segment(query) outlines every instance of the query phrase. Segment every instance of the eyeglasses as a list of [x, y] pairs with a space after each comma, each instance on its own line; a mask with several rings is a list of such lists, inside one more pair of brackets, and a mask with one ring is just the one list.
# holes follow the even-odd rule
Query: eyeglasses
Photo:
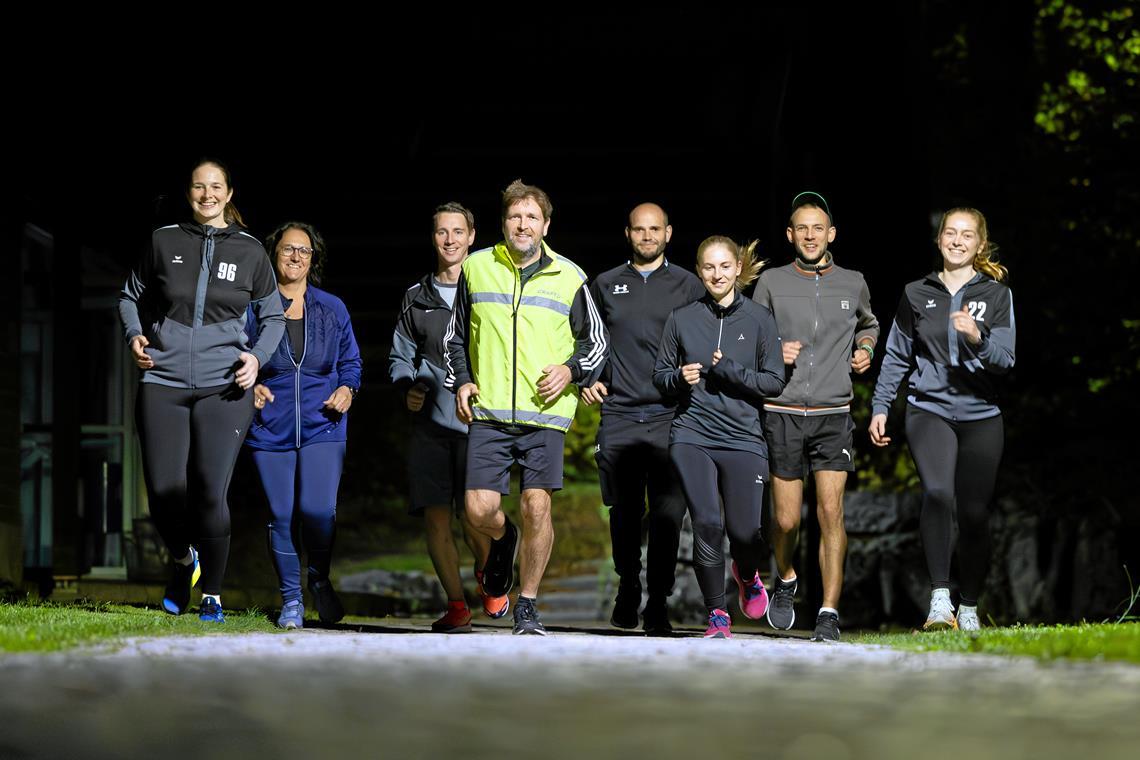
[[279, 254], [287, 257], [295, 253], [302, 259], [310, 259], [315, 251], [312, 248], [308, 247], [288, 245], [280, 246]]

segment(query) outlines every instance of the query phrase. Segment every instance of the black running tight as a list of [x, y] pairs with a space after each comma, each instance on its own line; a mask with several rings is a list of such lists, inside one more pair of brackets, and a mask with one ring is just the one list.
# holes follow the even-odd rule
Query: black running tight
[[669, 449], [670, 457], [678, 475], [686, 498], [694, 532], [693, 566], [707, 609], [725, 609], [725, 564], [722, 547], [727, 527], [731, 557], [736, 561], [742, 578], [751, 578], [767, 556], [761, 533], [761, 520], [764, 483], [768, 474], [768, 460], [757, 454], [738, 450], [710, 449], [690, 444], [672, 444]]
[[989, 504], [993, 493], [1004, 444], [1002, 416], [967, 422], [953, 422], [908, 404], [906, 414], [906, 430], [909, 444], [924, 490], [920, 527], [932, 588], [948, 588], [953, 547], [952, 528], [955, 506], [959, 531], [960, 598], [963, 604], [976, 605], [989, 568], [991, 545], [989, 526]]
[[142, 446], [144, 470], [151, 516], [172, 557], [185, 557], [191, 543], [199, 550], [202, 573], [202, 592], [220, 594], [228, 556], [230, 537], [230, 517], [227, 494], [236, 459], [253, 415], [252, 393], [232, 385], [201, 389], [172, 388], [144, 382], [138, 387], [137, 426]]

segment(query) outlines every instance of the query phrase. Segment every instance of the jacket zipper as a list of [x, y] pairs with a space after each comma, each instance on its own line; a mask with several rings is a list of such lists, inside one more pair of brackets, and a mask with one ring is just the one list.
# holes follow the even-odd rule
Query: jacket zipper
[[805, 393], [804, 402], [805, 406], [809, 405], [812, 398], [811, 391], [811, 384], [814, 377], [814, 352], [816, 347], [818, 335], [819, 317], [821, 306], [821, 290], [820, 285], [821, 277], [817, 270], [814, 277], [816, 289], [813, 317], [813, 328], [811, 348], [809, 355], [809, 359], [808, 380], [805, 389]]
[[[295, 410], [295, 445], [297, 449], [301, 448], [301, 399], [300, 395], [301, 373], [301, 369], [307, 350], [307, 337], [309, 325], [307, 318], [304, 325], [303, 336], [302, 355], [299, 361], [293, 359], [291, 342], [290, 345], [289, 357], [295, 368], [294, 390]], [[303, 318], [307, 317], [306, 311], [303, 306]]]
[[519, 287], [517, 302], [512, 294], [513, 307], [512, 316], [512, 365], [511, 369], [512, 383], [512, 399], [511, 403], [512, 423], [517, 425], [517, 327], [518, 310], [521, 306], [522, 291], [521, 272], [516, 266], [516, 281]]

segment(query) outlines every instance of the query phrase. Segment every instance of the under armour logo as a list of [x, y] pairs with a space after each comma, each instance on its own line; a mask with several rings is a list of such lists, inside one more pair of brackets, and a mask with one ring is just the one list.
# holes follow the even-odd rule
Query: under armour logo
[[627, 294], [629, 291], [629, 286], [626, 284], [614, 284], [613, 294]]

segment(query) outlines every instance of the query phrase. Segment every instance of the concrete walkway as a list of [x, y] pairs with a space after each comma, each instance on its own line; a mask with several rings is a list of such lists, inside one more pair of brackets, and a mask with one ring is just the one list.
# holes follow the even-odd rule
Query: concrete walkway
[[911, 654], [856, 644], [821, 645], [792, 637], [746, 633], [726, 642], [691, 636], [657, 640], [600, 628], [589, 634], [565, 627], [545, 638], [509, 636], [509, 629], [487, 626], [470, 635], [443, 636], [426, 633], [426, 620], [395, 625], [236, 636], [133, 641], [119, 650], [0, 657], [0, 758], [236, 756], [255, 757], [389, 757], [620, 758], [638, 760], [661, 757], [890, 758], [1132, 758], [1140, 744], [1140, 667], [1097, 663], [1051, 663], [973, 655]]

